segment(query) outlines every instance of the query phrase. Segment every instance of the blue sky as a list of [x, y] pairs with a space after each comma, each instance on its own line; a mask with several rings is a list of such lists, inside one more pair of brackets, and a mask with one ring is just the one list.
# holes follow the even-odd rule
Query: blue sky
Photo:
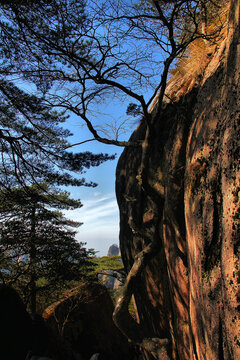
[[[90, 151], [94, 153], [101, 153], [116, 154], [116, 159], [112, 161], [107, 161], [98, 167], [90, 168], [84, 175], [87, 181], [93, 181], [99, 184], [96, 188], [89, 188], [85, 187], [75, 188], [66, 188], [70, 192], [72, 197], [80, 199], [83, 204], [82, 208], [72, 211], [65, 212], [68, 218], [76, 221], [83, 222], [83, 225], [79, 227], [76, 237], [79, 241], [86, 242], [86, 248], [93, 248], [98, 252], [97, 256], [106, 256], [109, 248], [113, 244], [119, 245], [119, 213], [115, 193], [115, 173], [118, 159], [124, 148], [100, 143], [96, 141], [92, 141], [80, 145], [74, 146], [71, 150], [79, 152]], [[126, 110], [129, 103], [134, 100], [126, 97], [124, 100], [120, 101], [113, 98], [107, 99], [91, 112], [91, 119], [95, 127], [96, 126], [116, 121], [120, 123], [128, 118], [126, 114]], [[85, 125], [81, 122], [81, 119], [72, 114], [65, 125], [74, 135], [68, 139], [71, 144], [82, 142], [94, 138]], [[127, 132], [118, 139], [120, 140], [127, 140], [138, 125], [138, 119], [129, 118], [127, 124]], [[145, 93], [150, 97], [151, 92], [148, 93], [146, 88]], [[106, 134], [99, 134], [104, 136]]]
[[[85, 177], [87, 181], [93, 181], [98, 183], [98, 187], [94, 188], [67, 188], [73, 198], [80, 199], [84, 206], [78, 210], [66, 212], [66, 216], [71, 219], [85, 223], [78, 229], [77, 240], [87, 243], [86, 248], [93, 248], [97, 251], [99, 256], [107, 255], [108, 247], [114, 243], [118, 244], [119, 232], [119, 220], [118, 209], [115, 194], [115, 173], [118, 157], [124, 149], [113, 146], [109, 146], [93, 141], [72, 148], [71, 150], [79, 152], [90, 151], [94, 153], [107, 153], [112, 154], [117, 153], [117, 158], [113, 161], [109, 161], [96, 168], [92, 168], [86, 172]], [[110, 65], [119, 58], [121, 64], [121, 56], [128, 57], [132, 56], [130, 66], [137, 69], [141, 69], [147, 76], [155, 75], [149, 78], [155, 87], [155, 80], [160, 81], [161, 55], [161, 49], [154, 43], [148, 43], [153, 45], [147, 46], [144, 42], [142, 47], [135, 37], [129, 40], [128, 36], [123, 42], [116, 33], [119, 42], [118, 46], [113, 46], [111, 50], [113, 53], [113, 58], [108, 61]], [[121, 123], [127, 119], [126, 113], [127, 107], [131, 102], [137, 102], [133, 98], [129, 97], [124, 93], [122, 98], [118, 90], [110, 92], [105, 92], [100, 98], [96, 96], [94, 103], [90, 106], [87, 100], [88, 116], [96, 130], [100, 125], [106, 129], [109, 124]], [[143, 94], [146, 100], [150, 98], [153, 90], [149, 83], [136, 72], [133, 78], [126, 75], [123, 66], [123, 78], [117, 79], [125, 86], [140, 94]], [[75, 135], [68, 140], [73, 144], [92, 139], [92, 136], [87, 129], [75, 115], [71, 114], [65, 126]], [[75, 96], [78, 89], [74, 86], [64, 93], [64, 89], [61, 84], [57, 88], [52, 90], [52, 95], [57, 91], [63, 91], [63, 95], [70, 96], [73, 100], [78, 102], [81, 97], [76, 100]], [[137, 120], [131, 119], [129, 124], [127, 124], [128, 132], [118, 140], [127, 140], [132, 132], [137, 126]], [[27, 88], [29, 92], [34, 92], [30, 85], [23, 80], [22, 87]], [[114, 51], [121, 51], [114, 59]], [[139, 63], [135, 64], [135, 57], [139, 58]], [[91, 89], [92, 84], [90, 81], [90, 87], [89, 91], [94, 91], [95, 88]], [[138, 89], [140, 81], [142, 89]], [[116, 39], [112, 39], [115, 44]], [[104, 29], [100, 30], [100, 34]], [[72, 71], [76, 71], [74, 67]]]
[[97, 189], [92, 190], [92, 193], [87, 196], [82, 196], [81, 198], [84, 205], [82, 208], [67, 213], [68, 217], [74, 220], [83, 222], [83, 225], [79, 227], [77, 236], [75, 237], [80, 241], [87, 242], [86, 247], [89, 248], [93, 248], [98, 251], [97, 256], [102, 256], [107, 255], [108, 249], [113, 243], [119, 244], [118, 243], [119, 226], [118, 225], [119, 221], [118, 210], [114, 191], [105, 192], [101, 186]]
[[[83, 204], [83, 208], [65, 212], [66, 216], [70, 219], [84, 223], [79, 228], [76, 236], [77, 240], [88, 243], [86, 245], [87, 248], [93, 248], [98, 251], [97, 256], [106, 256], [109, 248], [113, 243], [118, 244], [119, 240], [119, 212], [116, 200], [115, 191], [115, 173], [118, 159], [124, 148], [102, 144], [95, 141], [76, 146], [71, 149], [79, 152], [90, 151], [94, 153], [102, 152], [112, 154], [117, 154], [116, 159], [112, 161], [108, 161], [97, 167], [93, 167], [86, 171], [84, 175], [87, 181], [93, 181], [99, 184], [94, 188], [83, 187], [77, 188], [67, 188], [67, 191], [70, 191], [72, 197], [80, 199]], [[71, 115], [66, 125], [66, 127], [75, 134], [69, 139], [71, 143], [80, 142], [92, 138], [88, 130], [84, 127], [80, 126], [80, 120]], [[130, 127], [128, 137], [136, 125]]]

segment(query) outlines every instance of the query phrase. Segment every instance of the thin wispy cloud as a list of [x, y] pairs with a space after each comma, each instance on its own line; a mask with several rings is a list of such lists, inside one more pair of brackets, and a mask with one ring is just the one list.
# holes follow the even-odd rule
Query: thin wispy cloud
[[91, 222], [96, 221], [103, 218], [107, 217], [112, 216], [115, 214], [117, 214], [116, 201], [108, 201], [110, 202], [106, 202], [98, 206], [94, 206], [93, 204], [93, 207], [89, 209], [86, 209], [83, 216], [83, 221]]
[[110, 195], [95, 199], [90, 199], [83, 201], [84, 205], [82, 208], [71, 211], [69, 211], [65, 212], [66, 216], [69, 217], [74, 220], [84, 222], [91, 222], [99, 220], [101, 218], [107, 217], [118, 213], [118, 210], [115, 197], [114, 195]]
[[116, 235], [116, 229], [118, 229], [118, 209], [116, 199], [114, 194], [108, 194], [103, 196], [99, 196], [96, 192], [92, 197], [84, 200], [83, 202], [84, 206], [82, 208], [71, 211], [66, 211], [66, 216], [71, 219], [76, 221], [83, 222], [83, 224], [78, 230], [77, 239], [81, 241], [87, 242], [87, 247], [95, 248], [97, 250], [101, 250], [101, 255], [106, 255], [108, 249], [110, 245], [117, 242]]

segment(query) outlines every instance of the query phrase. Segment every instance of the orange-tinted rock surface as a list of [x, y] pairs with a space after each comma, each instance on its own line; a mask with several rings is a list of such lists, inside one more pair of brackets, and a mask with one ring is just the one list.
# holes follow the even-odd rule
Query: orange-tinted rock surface
[[[162, 248], [141, 275], [142, 279], [134, 294], [139, 320], [149, 331], [149, 336], [169, 337], [171, 344], [169, 358], [181, 360], [240, 360], [240, 229], [239, 225], [240, 199], [239, 145], [240, 141], [240, 55], [239, 0], [233, 0], [231, 5], [228, 35], [212, 56], [196, 86], [183, 95], [175, 97], [175, 102], [166, 104], [161, 116], [155, 123], [154, 136], [151, 140], [148, 173], [148, 181], [155, 196], [145, 193], [141, 197], [138, 192], [137, 179], [141, 156], [141, 152], [131, 148], [125, 149], [118, 163], [116, 188], [120, 212], [120, 243], [122, 259], [128, 272], [131, 267], [134, 257], [145, 245], [141, 237], [132, 231], [129, 219], [132, 218], [136, 224], [140, 224], [150, 237], [157, 236]], [[143, 139], [146, 131], [142, 122], [132, 136], [132, 139]], [[153, 359], [150, 355], [146, 353], [146, 359]]]

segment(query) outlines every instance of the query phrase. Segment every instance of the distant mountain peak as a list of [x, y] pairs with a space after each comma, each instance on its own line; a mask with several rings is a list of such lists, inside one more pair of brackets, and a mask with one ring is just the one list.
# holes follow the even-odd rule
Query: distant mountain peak
[[110, 246], [108, 250], [107, 256], [118, 256], [120, 254], [119, 250], [119, 246], [116, 244], [114, 244]]

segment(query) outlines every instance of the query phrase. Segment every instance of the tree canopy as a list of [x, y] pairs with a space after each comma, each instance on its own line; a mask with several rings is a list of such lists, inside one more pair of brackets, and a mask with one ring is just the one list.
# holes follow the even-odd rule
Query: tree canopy
[[36, 312], [38, 298], [44, 294], [45, 298], [51, 297], [61, 288], [61, 293], [73, 281], [78, 281], [84, 278], [88, 272], [93, 270], [94, 265], [88, 260], [94, 253], [88, 250], [84, 247], [84, 243], [79, 242], [75, 239], [76, 229], [81, 223], [69, 220], [62, 214], [61, 210], [81, 208], [81, 201], [69, 198], [68, 192], [62, 192], [50, 189], [48, 185], [41, 183], [41, 190], [37, 184], [29, 188], [27, 193], [26, 189], [18, 188], [13, 189], [11, 193], [2, 191], [0, 194], [0, 256], [1, 275], [4, 282], [15, 286], [24, 297], [26, 304], [30, 305], [32, 312]]
[[[1, 153], [0, 170], [1, 179], [0, 186], [9, 189], [17, 183], [28, 185], [32, 183], [45, 180], [49, 183], [60, 185], [89, 186], [96, 186], [94, 182], [87, 183], [84, 178], [74, 176], [69, 172], [74, 171], [80, 175], [91, 166], [97, 166], [107, 160], [115, 158], [106, 154], [94, 154], [90, 152], [78, 153], [69, 151], [70, 144], [68, 138], [72, 135], [63, 124], [69, 116], [64, 113], [64, 107], [56, 109], [46, 100], [46, 92], [50, 87], [52, 80], [42, 75], [42, 70], [37, 70], [35, 61], [38, 56], [34, 49], [34, 44], [27, 34], [25, 27], [35, 27], [35, 22], [44, 32], [44, 28], [51, 39], [55, 41], [49, 20], [54, 21], [54, 14], [50, 12], [47, 3], [43, 1], [44, 11], [39, 18], [39, 22], [35, 21], [42, 7], [39, 2], [33, 1], [18, 2], [2, 1], [0, 5], [0, 28], [1, 32], [0, 49], [0, 62], [1, 66], [0, 77], [0, 91], [1, 95], [0, 106], [0, 149]], [[59, 61], [46, 52], [47, 48], [38, 42], [42, 52], [42, 56], [51, 69], [51, 63]], [[21, 22], [23, 19], [20, 14], [26, 11], [28, 15], [28, 23]], [[68, 28], [72, 22], [75, 29], [79, 24], [68, 18]], [[49, 12], [49, 16], [45, 25], [40, 23]], [[75, 11], [82, 7], [76, 3]], [[33, 72], [34, 67], [38, 74]]]
[[74, 171], [79, 174], [91, 166], [97, 166], [103, 162], [114, 157], [106, 154], [99, 154], [95, 155], [89, 152], [81, 153], [73, 153], [66, 150], [69, 144], [67, 138], [71, 135], [69, 131], [59, 126], [59, 123], [64, 122], [66, 117], [59, 113], [51, 110], [49, 106], [43, 105], [42, 99], [27, 93], [20, 89], [11, 82], [2, 80], [0, 86], [1, 95], [0, 108], [0, 141], [1, 159], [0, 172], [1, 178], [0, 183], [1, 187], [10, 188], [17, 183], [24, 184], [28, 184], [44, 180], [56, 185], [95, 186], [95, 183], [87, 183], [84, 178], [77, 178], [69, 173], [69, 171]]
[[[145, 121], [149, 118], [148, 108], [159, 91], [159, 105], [163, 98], [169, 69], [176, 59], [194, 39], [201, 37], [213, 41], [221, 24], [212, 31], [202, 30], [202, 19], [206, 22], [216, 14], [226, 1], [221, 1], [217, 4], [211, 0], [188, 1], [129, 1], [123, 0], [98, 2], [93, 0], [86, 2], [82, 0], [54, 0], [50, 1], [19, 1], [16, 5], [15, 1], [1, 1], [1, 33], [2, 75], [5, 80], [20, 76], [24, 80], [32, 83], [41, 94], [44, 106], [70, 111], [86, 124], [93, 138], [102, 142], [123, 146], [130, 144], [117, 138], [118, 129], [127, 124], [115, 124], [113, 138], [104, 136], [109, 123], [101, 127], [96, 120], [98, 105], [118, 98], [121, 102], [136, 103], [140, 115], [144, 115]], [[100, 118], [103, 123], [103, 113]]]

